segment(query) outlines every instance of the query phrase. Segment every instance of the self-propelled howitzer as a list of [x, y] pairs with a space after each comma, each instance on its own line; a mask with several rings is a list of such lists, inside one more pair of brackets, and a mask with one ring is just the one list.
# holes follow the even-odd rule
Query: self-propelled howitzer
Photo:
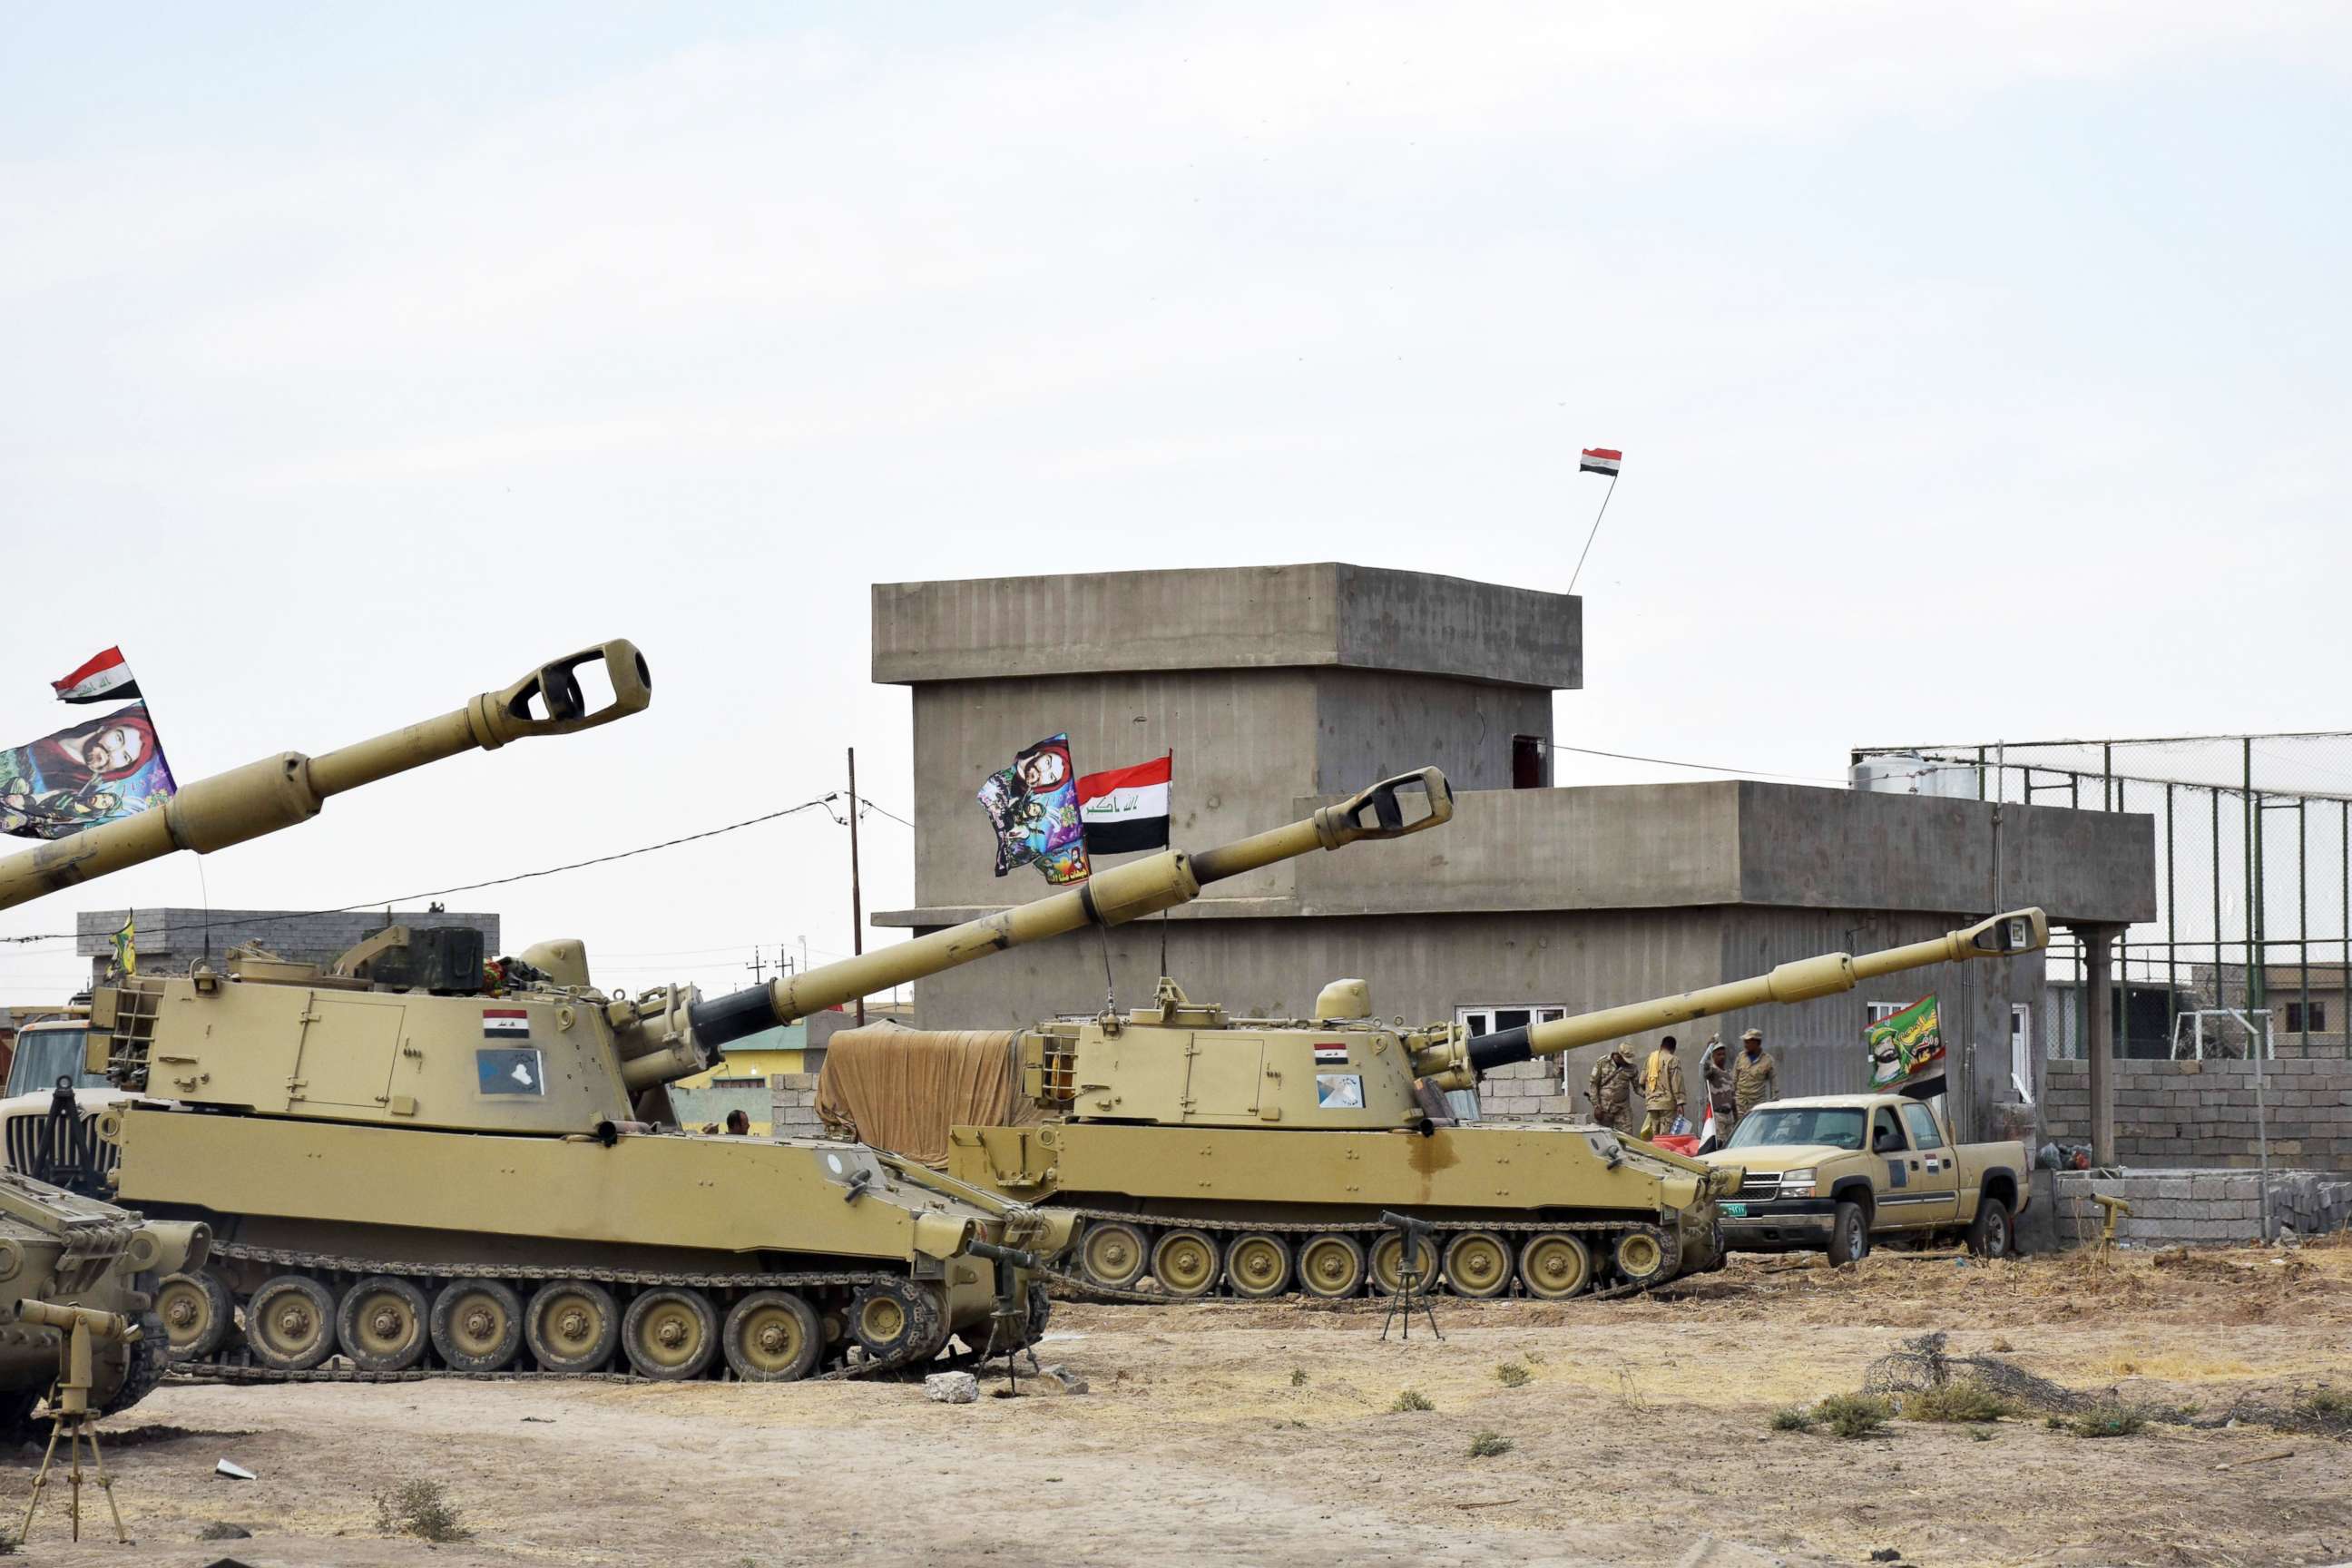
[[1097, 1284], [1124, 1290], [1150, 1277], [1168, 1294], [1270, 1297], [1294, 1288], [1322, 1298], [1397, 1289], [1408, 1262], [1406, 1232], [1382, 1224], [1383, 1210], [1410, 1215], [1433, 1227], [1414, 1267], [1462, 1296], [1569, 1297], [1591, 1288], [1642, 1289], [1720, 1262], [1723, 1248], [1716, 1199], [1737, 1190], [1739, 1176], [1598, 1126], [1454, 1124], [1440, 1090], [1471, 1087], [1488, 1068], [1747, 1006], [1795, 1003], [1846, 991], [1868, 978], [1935, 963], [2031, 952], [2047, 943], [2042, 912], [2027, 909], [1925, 942], [1857, 957], [1836, 953], [1785, 964], [1764, 976], [1479, 1037], [1451, 1023], [1410, 1029], [1376, 1021], [1363, 981], [1339, 981], [1323, 989], [1313, 1018], [1251, 1019], [1192, 1003], [1165, 979], [1154, 1008], [1085, 1021], [1042, 1024], [1012, 1037], [948, 1037], [898, 1030], [847, 1031], [833, 1037], [819, 1106], [845, 1106], [861, 1135], [882, 1136], [856, 1105], [859, 1060], [868, 1053], [1011, 1050], [1042, 1121], [986, 1126], [941, 1106], [947, 1171], [965, 1181], [1081, 1216], [1080, 1267]]
[[927, 1361], [956, 1334], [971, 1349], [1002, 1351], [1034, 1339], [1048, 1311], [1036, 1268], [1066, 1247], [1076, 1221], [855, 1143], [688, 1134], [646, 1121], [663, 1086], [710, 1068], [728, 1044], [764, 1026], [1017, 945], [1174, 907], [1220, 878], [1357, 839], [1395, 837], [1446, 820], [1452, 798], [1435, 771], [1391, 781], [1297, 825], [1194, 857], [1174, 852], [1098, 874], [1089, 887], [709, 1004], [686, 985], [621, 995], [594, 988], [582, 943], [550, 942], [487, 969], [469, 931], [392, 928], [323, 967], [243, 952], [223, 974], [130, 978], [94, 994], [89, 1030], [113, 1079], [140, 1095], [102, 1116], [124, 1202], [209, 1223], [217, 1236], [211, 1267], [167, 1281], [163, 1308], [176, 1353], [197, 1363], [304, 1375], [338, 1352], [369, 1373], [598, 1372], [618, 1363], [646, 1378], [794, 1379], [859, 1351], [875, 1365]]

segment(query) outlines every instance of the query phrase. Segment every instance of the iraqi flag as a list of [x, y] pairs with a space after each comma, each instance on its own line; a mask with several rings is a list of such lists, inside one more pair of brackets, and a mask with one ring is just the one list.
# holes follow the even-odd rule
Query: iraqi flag
[[52, 685], [59, 700], [74, 704], [137, 700], [142, 695], [119, 647], [110, 647]]
[[1619, 474], [1622, 458], [1622, 450], [1606, 448], [1585, 448], [1581, 450], [1580, 472], [1602, 473], [1613, 478]]
[[529, 1015], [525, 1008], [498, 1009], [484, 1008], [482, 1015], [484, 1037], [489, 1039], [512, 1038], [528, 1038], [530, 1032]]
[[1170, 843], [1170, 805], [1173, 754], [1143, 763], [1080, 777], [1077, 784], [1081, 817], [1088, 855], [1109, 855], [1167, 847]]

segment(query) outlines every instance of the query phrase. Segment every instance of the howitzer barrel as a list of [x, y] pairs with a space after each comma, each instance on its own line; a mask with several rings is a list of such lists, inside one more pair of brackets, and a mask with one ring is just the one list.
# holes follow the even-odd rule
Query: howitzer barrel
[[1796, 1003], [1852, 990], [1861, 981], [1927, 965], [2038, 951], [2048, 944], [2048, 922], [2043, 910], [2034, 908], [2004, 913], [1937, 938], [1856, 957], [1839, 952], [1783, 963], [1770, 973], [1691, 992], [1433, 1046], [1416, 1058], [1416, 1072], [1444, 1089], [1467, 1088], [1494, 1068], [1749, 1006]]
[[1390, 779], [1291, 825], [1195, 854], [1173, 849], [1129, 865], [1099, 870], [1078, 888], [916, 939], [699, 1004], [691, 1014], [695, 1039], [707, 1052], [760, 1030], [953, 968], [991, 953], [1094, 926], [1116, 925], [1190, 902], [1205, 885], [1318, 850], [1333, 850], [1359, 840], [1396, 839], [1450, 821], [1453, 806], [1451, 790], [1441, 770], [1429, 768]]
[[[0, 910], [184, 849], [203, 854], [298, 825], [319, 812], [325, 798], [469, 750], [494, 750], [521, 737], [572, 733], [642, 711], [650, 702], [650, 674], [634, 643], [618, 639], [546, 663], [499, 692], [482, 694], [453, 712], [315, 757], [289, 752], [188, 784], [162, 805], [0, 860]], [[613, 694], [610, 701], [592, 710], [577, 677], [582, 667], [602, 663]]]

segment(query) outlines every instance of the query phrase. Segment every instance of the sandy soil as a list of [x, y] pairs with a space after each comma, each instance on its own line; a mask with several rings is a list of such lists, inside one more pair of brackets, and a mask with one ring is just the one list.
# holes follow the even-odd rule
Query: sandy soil
[[[1622, 1563], [1696, 1567], [1860, 1562], [1887, 1545], [1916, 1564], [2316, 1563], [2352, 1558], [2352, 1443], [2251, 1424], [2222, 1429], [2158, 1424], [2137, 1436], [2086, 1440], [2028, 1416], [1979, 1428], [1897, 1421], [1880, 1437], [1770, 1432], [1774, 1409], [1858, 1387], [1871, 1361], [1926, 1328], [2066, 1384], [2219, 1415], [2243, 1399], [2284, 1409], [2325, 1384], [2352, 1390], [2352, 1247], [2099, 1259], [2078, 1254], [1990, 1266], [1880, 1255], [1854, 1270], [1747, 1258], [1665, 1300], [1560, 1305], [1440, 1303], [1444, 1339], [1381, 1343], [1378, 1308], [1212, 1303], [1180, 1309], [1064, 1306], [1047, 1355], [1091, 1379], [1092, 1393], [934, 1405], [913, 1385], [684, 1386], [450, 1383], [380, 1386], [166, 1387], [118, 1425], [111, 1449], [137, 1548], [64, 1543], [64, 1514], [47, 1502], [26, 1556], [41, 1563], [459, 1564], [869, 1563]], [[476, 1534], [440, 1548], [377, 1532], [373, 1493], [410, 1477], [443, 1481]], [[36, 1454], [0, 1458], [0, 1501], [22, 1509]], [[199, 1545], [194, 1532], [216, 1519], [247, 1525], [254, 1539]], [[1472, 1436], [1489, 1429], [1515, 1444], [1499, 1458], [1469, 1458]], [[222, 1456], [259, 1472], [254, 1483], [215, 1478]], [[1402, 1389], [1423, 1392], [1433, 1411], [1393, 1413]], [[1496, 1370], [1510, 1361], [1531, 1375], [1507, 1388]]]

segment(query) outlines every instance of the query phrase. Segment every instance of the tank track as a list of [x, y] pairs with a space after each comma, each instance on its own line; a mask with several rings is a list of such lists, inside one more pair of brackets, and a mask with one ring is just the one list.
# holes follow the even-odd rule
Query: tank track
[[134, 1406], [162, 1384], [169, 1367], [169, 1344], [163, 1318], [151, 1310], [139, 1315], [136, 1321], [141, 1337], [125, 1348], [127, 1359], [123, 1380], [112, 1395], [100, 1404], [101, 1415], [112, 1415]]
[[[388, 1261], [215, 1241], [210, 1249], [213, 1259], [257, 1264], [312, 1277], [391, 1275], [423, 1284], [476, 1278], [531, 1286], [557, 1280], [583, 1280], [607, 1286], [665, 1287], [697, 1290], [846, 1289], [906, 1279], [904, 1275], [875, 1270], [699, 1272], [514, 1265], [492, 1267]], [[644, 1383], [666, 1382], [630, 1371], [552, 1372], [520, 1365], [487, 1372], [420, 1365], [389, 1372], [329, 1364], [304, 1371], [261, 1366], [241, 1347], [226, 1360], [170, 1362], [168, 1370], [174, 1381], [251, 1384], [348, 1383], [399, 1383], [444, 1380]], [[829, 1345], [821, 1359], [841, 1363], [798, 1381], [837, 1381], [882, 1376], [919, 1360], [919, 1352], [846, 1362], [846, 1336], [840, 1346]], [[709, 1370], [693, 1382], [729, 1378], [727, 1358], [714, 1353]], [[528, 1344], [516, 1352], [516, 1363], [530, 1362]], [[627, 1355], [616, 1347], [614, 1361], [625, 1367]], [[161, 1318], [154, 1320], [158, 1341], [163, 1339]]]
[[[1355, 1237], [1370, 1250], [1372, 1242], [1395, 1233], [1377, 1220], [1269, 1224], [1262, 1221], [1184, 1219], [1125, 1211], [1054, 1205], [1053, 1212], [1072, 1214], [1086, 1221], [1072, 1247], [1070, 1269], [1050, 1268], [1045, 1273], [1075, 1298], [1127, 1304], [1167, 1305], [1210, 1300], [1282, 1300], [1241, 1295], [1233, 1290], [1221, 1259], [1216, 1283], [1198, 1294], [1187, 1295], [1106, 1284], [1084, 1274], [1083, 1251], [1087, 1232], [1097, 1222], [1115, 1222], [1139, 1226], [1152, 1242], [1170, 1231], [1189, 1230], [1228, 1236], [1260, 1234], [1279, 1237], [1292, 1247], [1293, 1274], [1284, 1296], [1303, 1296], [1296, 1276], [1296, 1253], [1302, 1238], [1338, 1234]], [[1681, 1259], [1680, 1241], [1675, 1233], [1661, 1226], [1638, 1221], [1542, 1221], [1431, 1220], [1442, 1258], [1445, 1233], [1478, 1231], [1530, 1237], [1537, 1234], [1574, 1234], [1587, 1238], [1636, 1232], [1647, 1233], [1660, 1247], [1665, 1260], [1656, 1278], [1647, 1283], [1622, 1280], [1602, 1283], [1609, 1264], [1603, 1248], [1594, 1247], [1591, 1280], [1569, 1300], [1612, 1300], [1642, 1293], [1678, 1278]], [[1520, 1279], [1515, 1252], [1509, 1282], [1497, 1297], [1533, 1299]], [[1368, 1268], [1363, 1291], [1383, 1295]], [[1433, 1293], [1454, 1295], [1449, 1281], [1431, 1286]]]

